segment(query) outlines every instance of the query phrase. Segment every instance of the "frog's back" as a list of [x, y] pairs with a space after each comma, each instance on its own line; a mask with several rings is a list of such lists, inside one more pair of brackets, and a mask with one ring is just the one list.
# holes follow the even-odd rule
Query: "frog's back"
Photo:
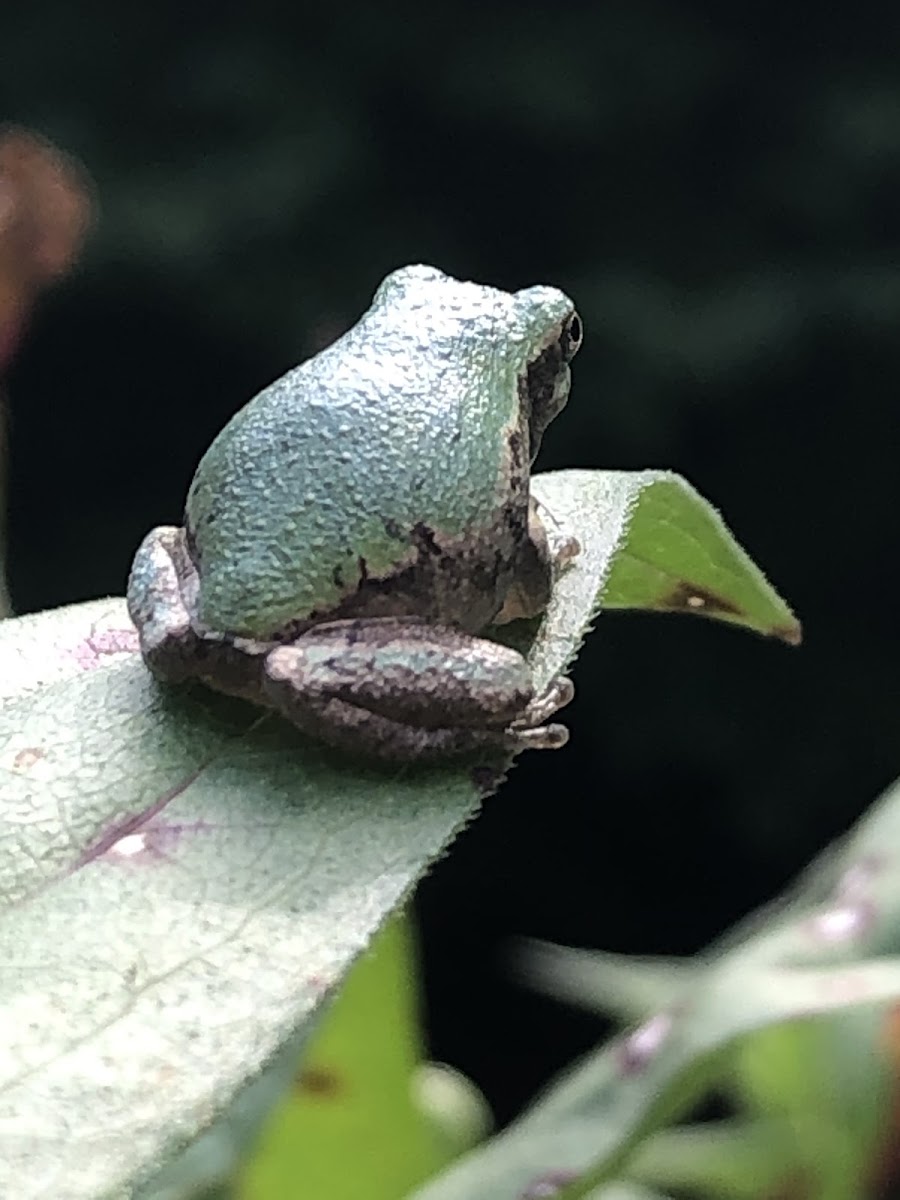
[[[496, 353], [491, 338], [466, 341], [458, 319], [442, 326], [431, 311], [421, 323], [394, 320], [374, 307], [361, 322], [335, 344], [271, 385], [235, 416], [204, 455], [189, 493], [186, 517], [188, 537], [201, 577], [200, 619], [211, 628], [264, 636], [306, 620], [354, 613], [354, 597], [366, 592], [364, 612], [411, 608], [426, 616], [456, 619], [446, 603], [469, 607], [473, 626], [489, 619], [493, 596], [479, 596], [463, 587], [449, 602], [435, 563], [423, 564], [423, 556], [483, 557], [483, 567], [504, 570], [527, 510], [527, 445], [522, 445], [516, 357]], [[520, 481], [510, 490], [510, 448], [518, 446]], [[393, 590], [391, 582], [405, 575], [407, 587]]]

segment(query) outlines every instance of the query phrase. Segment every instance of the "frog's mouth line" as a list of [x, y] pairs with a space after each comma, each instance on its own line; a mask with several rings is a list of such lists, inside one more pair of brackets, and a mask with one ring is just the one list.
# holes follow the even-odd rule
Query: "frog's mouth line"
[[557, 340], [547, 346], [527, 368], [519, 386], [520, 400], [528, 416], [527, 422], [530, 432], [530, 462], [534, 462], [539, 449], [544, 431], [565, 405], [570, 391], [571, 373], [561, 340]]

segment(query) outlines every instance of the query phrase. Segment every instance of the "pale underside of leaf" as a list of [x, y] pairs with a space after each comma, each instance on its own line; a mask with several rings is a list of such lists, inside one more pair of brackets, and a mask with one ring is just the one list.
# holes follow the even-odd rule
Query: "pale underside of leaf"
[[[122, 601], [108, 600], [0, 624], [0, 765], [3, 775], [0, 851], [0, 1195], [68, 1200], [119, 1194], [143, 1179], [227, 1112], [249, 1082], [289, 1044], [296, 1050], [311, 1019], [385, 919], [478, 808], [486, 779], [461, 766], [384, 769], [347, 761], [309, 743], [279, 720], [197, 688], [177, 691], [156, 686], [142, 665]], [[567, 472], [537, 479], [536, 489], [553, 516], [552, 536], [577, 536], [582, 552], [562, 576], [529, 655], [539, 687], [570, 662], [592, 616], [636, 496], [617, 474]]]

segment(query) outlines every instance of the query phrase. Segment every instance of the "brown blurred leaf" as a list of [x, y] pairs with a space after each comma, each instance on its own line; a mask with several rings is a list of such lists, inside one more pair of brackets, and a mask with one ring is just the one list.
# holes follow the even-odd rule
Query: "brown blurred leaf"
[[[27, 252], [27, 260], [33, 276], [44, 285], [65, 273], [72, 265], [80, 250], [89, 226], [92, 209], [89, 180], [81, 166], [42, 137], [23, 129], [7, 128], [0, 137], [0, 232], [4, 244], [12, 231], [20, 240], [20, 252]], [[6, 205], [1, 203], [5, 191]]]
[[[41, 136], [16, 126], [0, 129], [0, 374], [12, 358], [18, 345], [29, 312], [39, 292], [70, 270], [80, 251], [91, 221], [92, 201], [90, 182], [82, 167]], [[0, 619], [11, 614], [11, 607], [5, 580], [5, 522], [8, 443], [5, 398], [0, 390]]]
[[91, 221], [92, 203], [90, 182], [82, 167], [42, 137], [20, 127], [8, 127], [0, 133], [0, 368], [8, 362], [16, 348], [25, 318], [38, 293], [69, 270], [79, 254]]

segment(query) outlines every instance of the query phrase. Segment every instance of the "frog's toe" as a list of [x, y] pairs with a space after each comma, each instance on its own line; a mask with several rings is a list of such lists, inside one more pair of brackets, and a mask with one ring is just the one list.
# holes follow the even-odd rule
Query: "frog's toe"
[[521, 716], [507, 728], [507, 736], [512, 739], [516, 752], [527, 749], [559, 749], [567, 743], [569, 738], [568, 728], [560, 724], [542, 724], [555, 712], [569, 703], [574, 695], [574, 686], [568, 678], [560, 676], [554, 678], [543, 692], [533, 699]]
[[532, 728], [511, 728], [509, 732], [515, 739], [514, 749], [518, 752], [528, 749], [549, 750], [559, 749], [566, 745], [569, 739], [569, 730], [564, 726], [556, 723]]
[[510, 727], [515, 731], [525, 731], [541, 725], [554, 713], [569, 703], [574, 698], [574, 686], [568, 678], [558, 675], [550, 683], [544, 691], [533, 699], [523, 713]]
[[580, 541], [572, 535], [566, 535], [554, 549], [553, 558], [555, 568], [558, 574], [563, 572], [581, 555], [582, 547]]

